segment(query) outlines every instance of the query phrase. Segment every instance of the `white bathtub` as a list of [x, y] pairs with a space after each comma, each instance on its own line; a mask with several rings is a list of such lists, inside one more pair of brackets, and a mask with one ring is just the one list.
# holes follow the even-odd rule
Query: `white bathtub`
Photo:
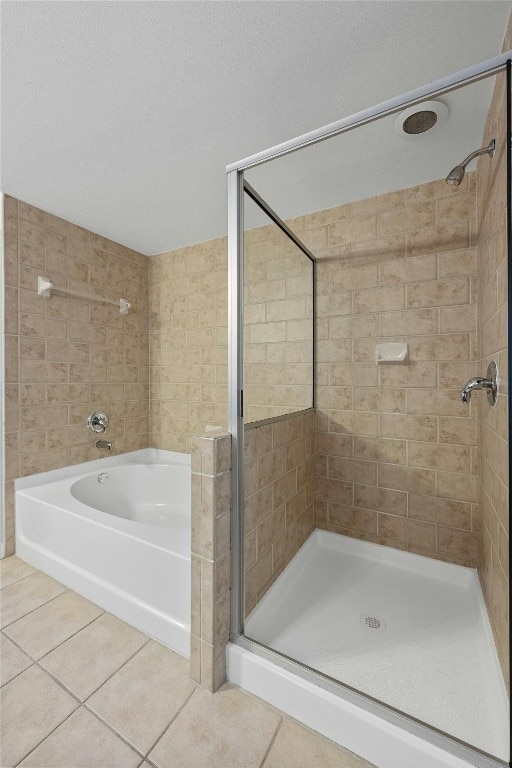
[[16, 555], [115, 615], [185, 656], [189, 658], [190, 620], [190, 520], [190, 455], [147, 449], [16, 480]]

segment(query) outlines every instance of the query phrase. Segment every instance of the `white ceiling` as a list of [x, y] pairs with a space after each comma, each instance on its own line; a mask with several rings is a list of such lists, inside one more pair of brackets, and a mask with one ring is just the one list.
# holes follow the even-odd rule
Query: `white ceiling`
[[[500, 53], [510, 1], [427, 1], [250, 2], [26, 2], [13, 0], [2, 3], [2, 190], [149, 255], [222, 235], [226, 233], [226, 164]], [[488, 84], [474, 90], [474, 99], [443, 98], [457, 119], [449, 122], [421, 148], [410, 148], [381, 120], [366, 137], [362, 134], [332, 160], [326, 143], [304, 155], [253, 171], [252, 181], [284, 217], [372, 194], [411, 183], [411, 156], [424, 158], [413, 183], [445, 173], [479, 144], [489, 97]], [[428, 165], [437, 157], [442, 173]], [[368, 169], [362, 183], [361, 163]]]

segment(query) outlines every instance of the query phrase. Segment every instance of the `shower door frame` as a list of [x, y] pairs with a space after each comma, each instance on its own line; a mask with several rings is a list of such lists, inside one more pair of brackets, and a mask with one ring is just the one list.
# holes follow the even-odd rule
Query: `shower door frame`
[[[227, 166], [228, 188], [228, 428], [232, 436], [231, 580], [231, 642], [253, 653], [367, 711], [415, 735], [433, 745], [480, 768], [502, 768], [508, 764], [451, 735], [414, 718], [310, 667], [245, 636], [243, 630], [244, 571], [243, 520], [243, 318], [244, 193], [248, 187], [249, 195], [280, 225], [284, 223], [244, 180], [244, 171], [295, 151], [312, 145], [464, 86], [506, 71], [508, 89], [510, 91], [512, 50], [330, 124], [275, 146]], [[507, 183], [509, 298], [512, 298], [512, 220], [511, 203], [510, 92], [507, 96]], [[512, 394], [509, 387], [509, 437], [512, 423]], [[303, 244], [283, 225], [284, 231], [305, 251]], [[510, 345], [512, 323], [509, 310], [509, 361], [512, 356]], [[512, 458], [509, 446], [509, 463]]]

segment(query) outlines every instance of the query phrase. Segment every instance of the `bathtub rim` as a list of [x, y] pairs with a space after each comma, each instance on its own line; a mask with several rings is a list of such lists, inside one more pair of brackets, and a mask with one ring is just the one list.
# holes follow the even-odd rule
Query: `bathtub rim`
[[[114, 515], [84, 503], [72, 495], [71, 486], [79, 480], [95, 475], [98, 469], [108, 468], [113, 469], [123, 466], [143, 466], [148, 464], [189, 466], [191, 457], [187, 454], [179, 454], [177, 462], [172, 460], [173, 452], [154, 449], [144, 449], [123, 455], [124, 461], [118, 461], [119, 457], [108, 457], [108, 465], [102, 462], [98, 468], [96, 461], [64, 468], [69, 471], [54, 470], [29, 477], [28, 479], [44, 478], [45, 482], [20, 483], [23, 487], [15, 486], [15, 519], [17, 519], [18, 494], [48, 508], [54, 508], [66, 516], [81, 518], [98, 528], [111, 529], [125, 537], [143, 541], [150, 546], [168, 552], [187, 561], [191, 560], [190, 538], [191, 534], [191, 509], [185, 510], [189, 525], [176, 536], [176, 529], [165, 526], [154, 526]], [[47, 497], [50, 491], [53, 498]], [[184, 540], [188, 542], [188, 546], [184, 545]], [[18, 543], [18, 533], [15, 539]], [[77, 472], [81, 467], [82, 473]]]
[[[83, 476], [110, 467], [120, 466], [148, 462], [155, 463], [159, 462], [181, 464], [191, 467], [191, 455], [189, 454], [153, 448], [146, 448], [133, 451], [70, 465], [56, 469], [33, 474], [18, 478], [14, 480], [15, 491], [22, 490], [64, 479], [74, 477], [78, 480]], [[80, 478], [75, 477], [80, 474]], [[174, 460], [170, 461], [171, 456]]]

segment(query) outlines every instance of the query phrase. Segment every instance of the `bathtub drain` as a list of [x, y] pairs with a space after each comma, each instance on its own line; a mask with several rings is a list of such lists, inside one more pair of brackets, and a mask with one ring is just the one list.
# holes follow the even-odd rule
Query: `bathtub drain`
[[362, 625], [366, 628], [371, 630], [382, 631], [386, 629], [386, 622], [379, 618], [372, 615], [364, 614], [360, 616], [360, 621]]

